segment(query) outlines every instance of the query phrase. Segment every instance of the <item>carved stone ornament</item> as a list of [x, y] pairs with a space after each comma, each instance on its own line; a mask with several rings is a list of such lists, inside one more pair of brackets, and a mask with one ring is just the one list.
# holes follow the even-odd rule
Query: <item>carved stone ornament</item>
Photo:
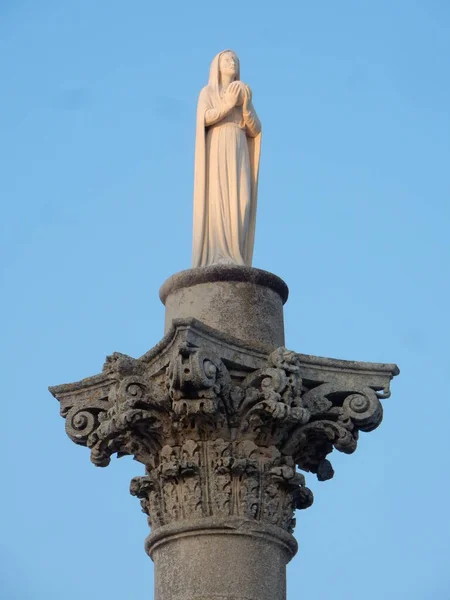
[[306, 356], [281, 348], [271, 351], [258, 344], [246, 343], [216, 331], [193, 319], [175, 320], [173, 327], [159, 344], [138, 360], [116, 353], [107, 358], [102, 373], [75, 383], [51, 387], [50, 391], [60, 402], [61, 414], [66, 420], [66, 432], [75, 443], [90, 448], [92, 462], [99, 467], [107, 466], [112, 455], [131, 455], [145, 466], [145, 475], [131, 480], [131, 493], [138, 497], [152, 529], [187, 519], [209, 517], [238, 517], [274, 525], [292, 533], [295, 523], [295, 510], [310, 507], [314, 498], [299, 470], [315, 473], [319, 480], [330, 479], [334, 473], [328, 457], [334, 448], [347, 454], [355, 451], [360, 431], [369, 432], [381, 424], [383, 412], [380, 400], [389, 397], [390, 380], [399, 372], [396, 365], [354, 362]]

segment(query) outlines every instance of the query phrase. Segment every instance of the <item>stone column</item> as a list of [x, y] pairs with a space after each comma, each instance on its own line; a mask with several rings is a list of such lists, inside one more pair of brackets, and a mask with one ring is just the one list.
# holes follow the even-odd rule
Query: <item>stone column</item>
[[293, 534], [296, 510], [308, 508], [314, 500], [299, 469], [326, 481], [334, 474], [327, 456], [334, 449], [351, 454], [356, 448], [359, 432], [373, 430], [382, 420], [381, 399], [388, 397], [390, 380], [399, 372], [395, 365], [354, 362], [308, 356], [289, 351], [284, 346], [283, 306], [289, 294], [285, 283], [273, 274], [247, 267], [217, 266], [189, 270], [171, 277], [161, 288], [160, 296], [166, 307], [166, 333], [162, 341], [138, 360], [118, 353], [107, 358], [102, 373], [79, 382], [49, 388], [59, 401], [69, 437], [76, 443], [90, 447], [93, 464], [107, 467], [112, 454], [131, 455], [145, 466], [145, 475], [132, 479], [130, 492], [139, 498], [151, 529], [145, 548], [155, 564], [155, 600], [286, 600], [286, 565], [298, 549]]
[[162, 528], [149, 537], [147, 549], [155, 564], [155, 600], [210, 600], [218, 598], [226, 600], [286, 600], [286, 566], [296, 551], [296, 545], [292, 535], [268, 524], [254, 523], [246, 518], [230, 517], [220, 519], [209, 517]]

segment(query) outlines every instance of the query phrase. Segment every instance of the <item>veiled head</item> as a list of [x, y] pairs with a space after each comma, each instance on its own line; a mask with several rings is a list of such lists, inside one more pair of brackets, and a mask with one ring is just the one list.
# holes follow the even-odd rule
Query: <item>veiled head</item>
[[209, 80], [209, 84], [215, 86], [219, 86], [221, 79], [221, 74], [232, 76], [234, 80], [240, 80], [240, 64], [239, 59], [235, 53], [231, 50], [228, 49], [221, 52], [215, 56], [211, 64]]

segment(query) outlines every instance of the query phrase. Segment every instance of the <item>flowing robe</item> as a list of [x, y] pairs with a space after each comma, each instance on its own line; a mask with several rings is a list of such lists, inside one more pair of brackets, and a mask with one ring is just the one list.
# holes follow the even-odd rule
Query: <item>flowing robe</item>
[[220, 96], [218, 86], [210, 84], [200, 92], [197, 113], [196, 148], [195, 161], [193, 258], [192, 266], [197, 267], [215, 264], [234, 264], [251, 266], [253, 252], [256, 216], [257, 193], [261, 132], [261, 125], [251, 102], [247, 113], [243, 114], [243, 106], [235, 106], [229, 113]]

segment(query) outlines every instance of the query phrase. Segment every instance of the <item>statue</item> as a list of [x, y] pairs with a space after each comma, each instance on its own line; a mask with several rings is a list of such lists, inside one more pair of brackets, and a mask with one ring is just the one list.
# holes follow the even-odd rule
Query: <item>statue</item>
[[252, 103], [252, 93], [249, 86], [240, 81], [240, 66], [238, 57], [230, 50], [224, 50], [212, 60], [208, 85], [200, 92], [197, 111], [194, 192], [193, 252], [192, 267], [198, 267], [216, 264], [234, 264], [251, 266], [254, 242], [256, 214], [258, 177], [261, 137], [261, 125]]

